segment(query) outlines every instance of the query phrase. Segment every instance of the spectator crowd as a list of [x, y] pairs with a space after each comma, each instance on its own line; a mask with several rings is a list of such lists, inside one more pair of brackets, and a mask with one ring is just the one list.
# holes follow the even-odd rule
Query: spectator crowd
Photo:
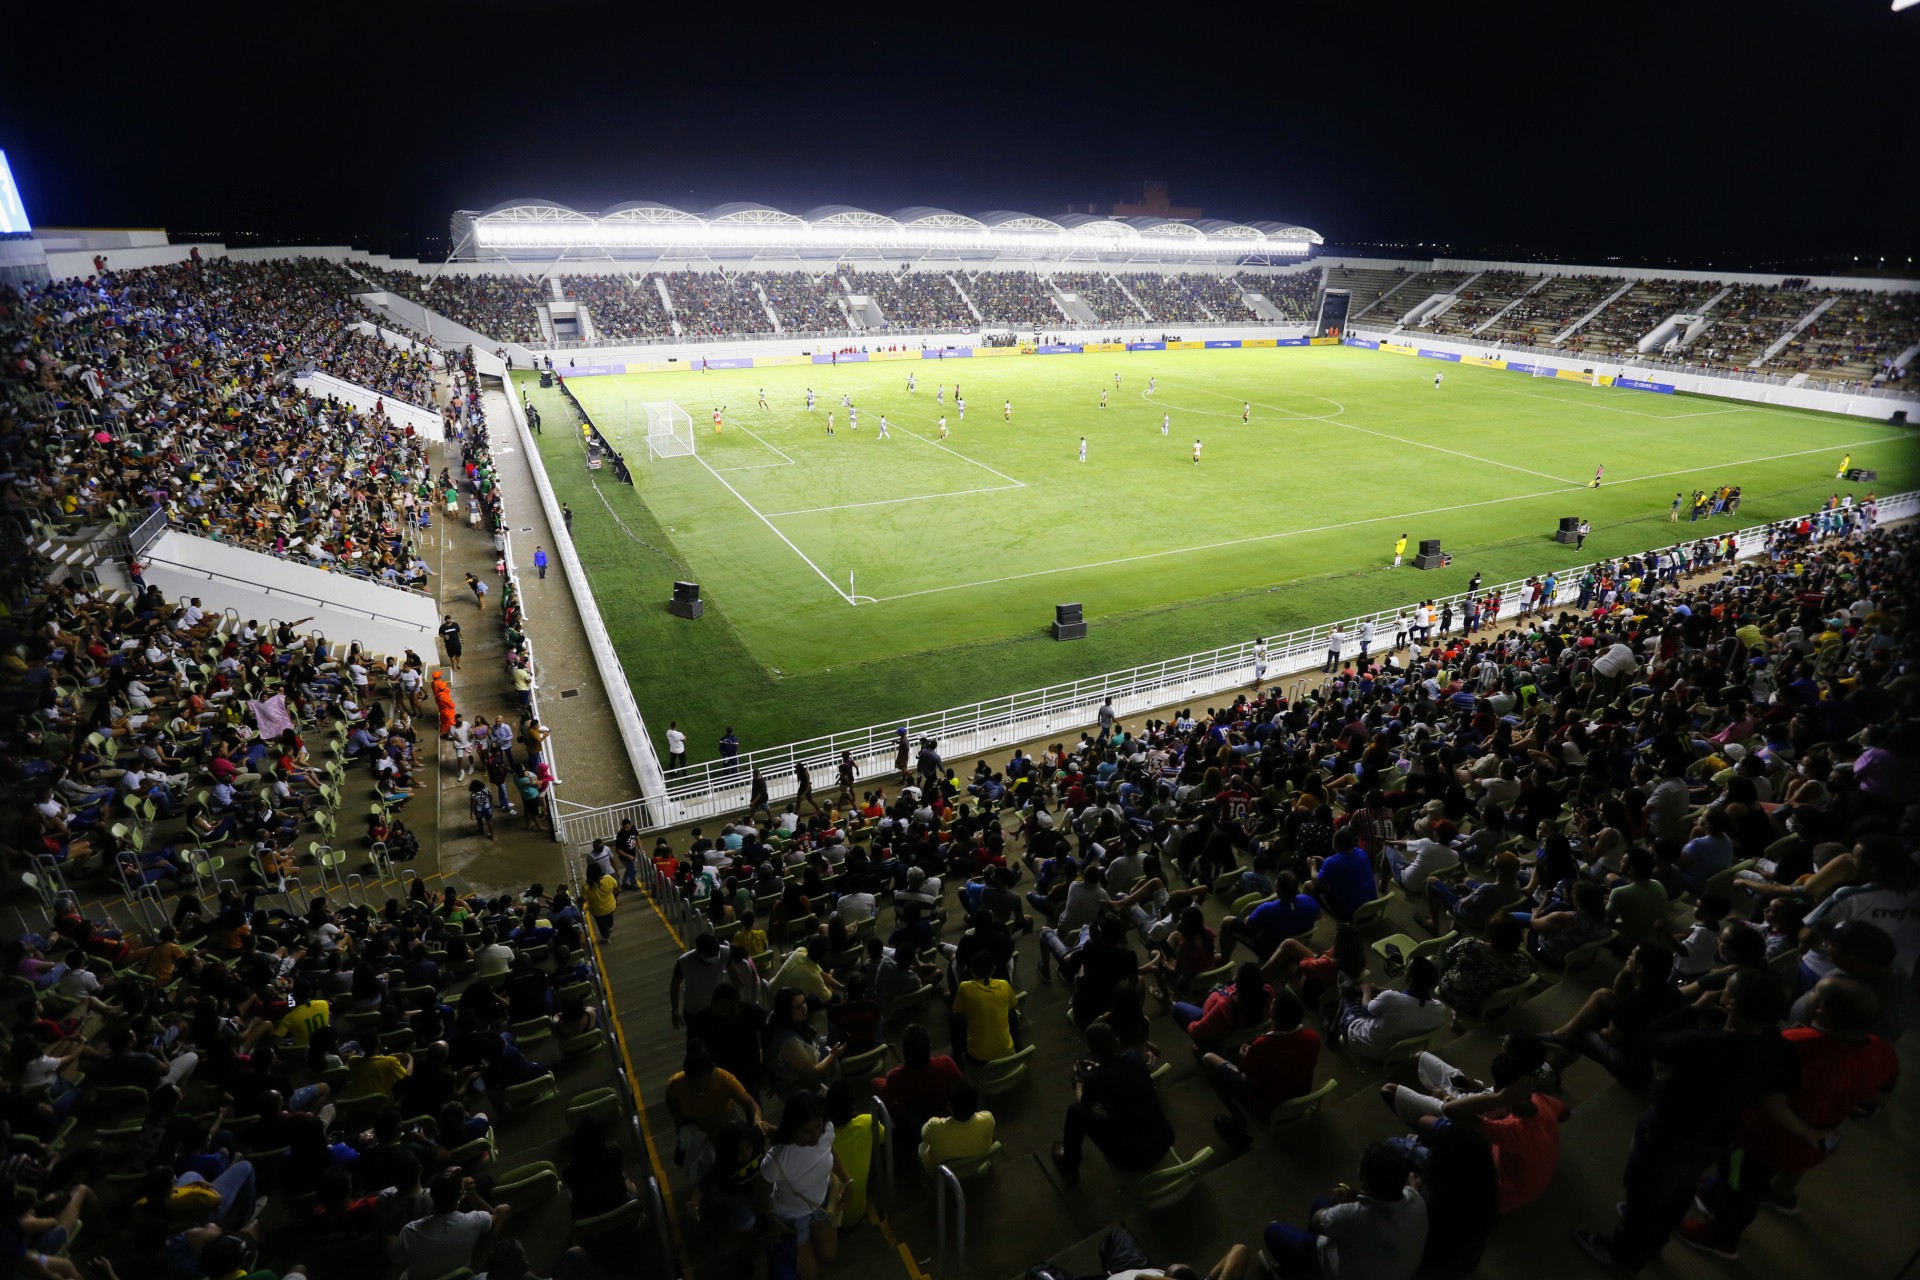
[[[1816, 517], [1774, 525], [1751, 560], [1725, 535], [1528, 584], [1516, 601], [1469, 594], [1464, 611], [1413, 610], [1395, 637], [1337, 637], [1324, 683], [1296, 701], [1273, 690], [1127, 729], [1107, 705], [1079, 742], [960, 767], [902, 737], [893, 775], [870, 779], [826, 760], [778, 813], [756, 774], [754, 810], [680, 850], [625, 834], [600, 856], [640, 862], [692, 907], [702, 936], [672, 972], [673, 1015], [689, 1036], [685, 1069], [666, 1088], [715, 1096], [701, 1081], [722, 1070], [724, 1104], [674, 1110], [688, 1158], [681, 1192], [724, 1209], [737, 1230], [769, 1217], [807, 1276], [831, 1267], [845, 1211], [808, 1209], [843, 1184], [850, 1205], [870, 1174], [877, 1096], [920, 1167], [977, 1171], [1008, 1136], [994, 1100], [1017, 1086], [1059, 1103], [1058, 1139], [1040, 1150], [1071, 1193], [1091, 1147], [1123, 1181], [1174, 1177], [1182, 1157], [1211, 1138], [1235, 1155], [1360, 1066], [1386, 1074], [1381, 1140], [1351, 1150], [1352, 1176], [1329, 1196], [1247, 1226], [1280, 1277], [1355, 1273], [1387, 1279], [1471, 1275], [1505, 1224], [1554, 1192], [1563, 1145], [1591, 1142], [1598, 1120], [1571, 1106], [1561, 1073], [1591, 1058], [1639, 1111], [1617, 1196], [1554, 1209], [1571, 1229], [1564, 1247], [1624, 1272], [1649, 1264], [1672, 1240], [1731, 1259], [1765, 1207], [1795, 1213], [1807, 1183], [1894, 1087], [1920, 950], [1912, 568], [1920, 544], [1911, 528], [1880, 529], [1872, 506], [1834, 503]], [[1154, 1083], [1163, 1066], [1190, 1053], [1222, 1105], [1212, 1134], [1180, 1130]], [[1023, 1019], [1019, 997], [1034, 981], [1065, 983], [1072, 1029]], [[1452, 1059], [1448, 1029], [1509, 1018], [1484, 1069]], [[1066, 1035], [1073, 1087], [1026, 1075], [1029, 1055]], [[1545, 1024], [1515, 1013], [1545, 982], [1582, 990]], [[1124, 1229], [1107, 1239], [1106, 1272], [1148, 1266]], [[1415, 936], [1380, 937], [1382, 911], [1405, 912]], [[777, 1186], [772, 1200], [741, 1194], [746, 1169]], [[818, 1178], [783, 1198], [778, 1179], [797, 1165]], [[1248, 1265], [1235, 1245], [1217, 1275]], [[780, 1114], [764, 1141], [751, 1122]]]

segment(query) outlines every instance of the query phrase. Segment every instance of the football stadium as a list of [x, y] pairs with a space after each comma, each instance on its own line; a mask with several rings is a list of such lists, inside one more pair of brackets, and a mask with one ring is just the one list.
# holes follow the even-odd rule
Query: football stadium
[[[1919, 291], [1909, 221], [1887, 191], [1799, 190], [1774, 151], [1823, 137], [1817, 118], [1694, 160], [1479, 133], [1459, 173], [1383, 142], [1438, 71], [1426, 50], [1378, 51], [1362, 77], [1269, 47], [1258, 76], [1181, 122], [1008, 115], [922, 139], [949, 162], [906, 165], [883, 133], [824, 128], [843, 90], [814, 69], [939, 46], [943, 63], [1101, 103], [1101, 60], [1140, 54], [1108, 33], [1063, 65], [1039, 31], [992, 42], [914, 16], [870, 47], [796, 25], [737, 33], [766, 76], [716, 89], [690, 61], [627, 75], [650, 24], [602, 5], [488, 2], [449, 25], [396, 16], [389, 39], [473, 68], [526, 40], [518, 104], [467, 85], [498, 117], [415, 114], [401, 63], [279, 15], [208, 26], [172, 70], [91, 89], [51, 62], [0, 88], [0, 408], [7, 556], [5, 911], [5, 1275], [73, 1280], [523, 1280], [1073, 1280], [1920, 1275], [1914, 1004], [1920, 997]], [[1823, 94], [1892, 103], [1920, 36], [1914, 15], [1851, 3], [1824, 14], [1756, 5], [1752, 38], [1806, 48]], [[1604, 49], [1488, 30], [1463, 78], [1514, 104], [1572, 89], [1623, 121], [1641, 108]], [[145, 104], [195, 109], [201, 70], [277, 106], [181, 150], [124, 144]], [[1648, 67], [1696, 77], [1733, 36], [1679, 16]], [[1182, 32], [1168, 92], [1215, 93]], [[1342, 50], [1367, 34], [1318, 14], [1298, 34]], [[1089, 204], [1150, 167], [1180, 177]], [[145, 14], [115, 38], [182, 36]]]

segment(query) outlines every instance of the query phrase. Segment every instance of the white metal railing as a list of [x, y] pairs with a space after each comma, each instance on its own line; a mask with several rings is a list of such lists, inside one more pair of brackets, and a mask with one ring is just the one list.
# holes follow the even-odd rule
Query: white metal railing
[[[908, 718], [742, 753], [733, 761], [703, 761], [669, 772], [662, 804], [637, 800], [570, 813], [567, 831], [572, 842], [611, 838], [622, 820], [631, 818], [640, 829], [659, 829], [745, 809], [753, 770], [764, 773], [772, 799], [794, 795], [793, 765], [805, 762], [818, 790], [831, 789], [842, 752], [850, 753], [863, 780], [892, 775], [900, 729], [905, 727], [912, 768], [921, 739], [934, 738], [943, 757], [950, 761], [1094, 724], [1102, 701], [1110, 701], [1117, 717], [1125, 718], [1243, 688], [1254, 680], [1254, 643], [1244, 642]], [[1678, 538], [1598, 562], [1543, 570], [1532, 577], [1556, 576], [1555, 606], [1578, 597], [1580, 577], [1601, 565], [1733, 533], [1742, 559], [1763, 554], [1772, 522], [1731, 530], [1681, 526]], [[1333, 620], [1265, 639], [1267, 674], [1271, 682], [1326, 661]], [[1412, 604], [1397, 604], [1391, 608], [1339, 620], [1342, 657], [1358, 654], [1360, 627], [1371, 620], [1376, 626], [1375, 648], [1387, 648], [1399, 618]], [[1522, 611], [1526, 578], [1481, 586], [1479, 596], [1500, 595], [1502, 619]], [[1880, 522], [1909, 518], [1920, 511], [1920, 491], [1908, 491], [1877, 500]], [[1436, 617], [1450, 604], [1460, 614], [1465, 592], [1432, 597]]]

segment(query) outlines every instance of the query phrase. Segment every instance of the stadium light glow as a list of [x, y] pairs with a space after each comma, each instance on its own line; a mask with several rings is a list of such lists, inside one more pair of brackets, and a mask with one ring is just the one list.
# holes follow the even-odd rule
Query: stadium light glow
[[851, 225], [843, 219], [808, 223], [768, 210], [766, 220], [743, 220], [736, 214], [712, 221], [690, 217], [675, 221], [635, 221], [625, 217], [596, 218], [554, 206], [528, 205], [493, 211], [473, 218], [474, 242], [483, 249], [625, 248], [701, 252], [718, 250], [847, 252], [861, 250], [1030, 252], [1045, 256], [1083, 252], [1183, 258], [1197, 257], [1305, 256], [1319, 238], [1275, 238], [1244, 227], [1250, 234], [1207, 235], [1181, 223], [1179, 233], [1157, 235], [1105, 220], [1055, 232], [984, 227], [970, 218], [945, 214], [902, 225]]
[[0, 151], [0, 233], [12, 234], [30, 232], [32, 227], [12, 174], [4, 151]]

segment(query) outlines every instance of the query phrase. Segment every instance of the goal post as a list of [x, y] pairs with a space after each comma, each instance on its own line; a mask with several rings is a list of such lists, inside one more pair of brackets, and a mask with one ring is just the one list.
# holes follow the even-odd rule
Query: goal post
[[697, 453], [691, 416], [673, 400], [641, 403], [645, 415], [646, 441], [649, 458], [692, 456]]

